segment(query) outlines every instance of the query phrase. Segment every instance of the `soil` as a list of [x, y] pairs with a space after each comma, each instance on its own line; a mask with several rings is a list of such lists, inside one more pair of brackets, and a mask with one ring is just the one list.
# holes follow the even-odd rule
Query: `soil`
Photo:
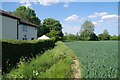
[[81, 74], [79, 65], [79, 61], [75, 58], [74, 57], [73, 64], [71, 65], [74, 71], [73, 70], [74, 78], [75, 80], [78, 79], [82, 78], [81, 77]]

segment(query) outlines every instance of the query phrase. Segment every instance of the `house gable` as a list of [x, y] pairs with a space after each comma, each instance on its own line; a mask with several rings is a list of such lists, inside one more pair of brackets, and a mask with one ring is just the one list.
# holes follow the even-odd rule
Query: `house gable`
[[39, 26], [32, 23], [22, 19], [9, 13], [2, 10], [0, 10], [0, 15], [4, 16], [15, 19], [19, 21], [19, 24], [29, 25], [29, 26], [33, 27], [37, 27]]
[[[37, 30], [36, 30], [38, 27], [38, 25], [36, 25], [25, 20], [21, 19], [20, 18], [13, 15], [4, 11], [1, 11], [0, 9], [0, 16], [3, 16], [1, 17], [5, 19], [2, 21], [2, 26], [4, 30], [2, 31], [4, 31], [3, 36], [4, 37], [6, 37], [3, 39], [15, 39], [24, 40], [22, 39], [26, 36], [28, 39], [29, 40], [36, 39], [37, 37]], [[25, 26], [26, 26], [28, 30], [29, 31], [24, 32], [26, 31], [22, 31], [22, 27]], [[7, 23], [9, 24], [6, 24]], [[10, 36], [12, 37], [9, 37]]]

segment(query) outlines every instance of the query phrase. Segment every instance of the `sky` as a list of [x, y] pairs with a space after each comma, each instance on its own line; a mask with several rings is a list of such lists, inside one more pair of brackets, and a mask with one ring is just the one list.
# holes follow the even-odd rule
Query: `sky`
[[20, 6], [24, 6], [29, 7], [34, 10], [37, 16], [42, 21], [47, 18], [53, 18], [57, 20], [59, 20], [62, 25], [63, 29], [61, 30], [65, 33], [66, 32], [68, 33], [75, 34], [80, 31], [81, 27], [82, 24], [87, 20], [91, 21], [95, 26], [95, 31], [94, 31], [97, 35], [103, 32], [103, 30], [107, 29], [110, 35], [118, 35], [118, 3], [116, 2], [75, 2], [71, 0], [72, 1], [68, 0], [70, 1], [67, 0], [60, 2], [57, 0], [41, 0], [35, 1], [37, 0], [32, 0], [32, 2], [31, 2], [27, 0], [22, 0], [18, 2], [2, 2], [2, 7], [0, 7], [0, 9], [7, 11], [14, 11]]

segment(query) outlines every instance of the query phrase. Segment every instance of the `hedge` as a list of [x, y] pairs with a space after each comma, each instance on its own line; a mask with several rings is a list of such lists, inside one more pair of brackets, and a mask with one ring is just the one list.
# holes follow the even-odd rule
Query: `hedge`
[[34, 57], [38, 54], [41, 54], [46, 50], [54, 47], [55, 43], [54, 45], [55, 42], [52, 40], [38, 40], [30, 41], [14, 40], [4, 40], [0, 41], [1, 43], [2, 41], [2, 72], [5, 73], [9, 72], [11, 69], [16, 67], [16, 65], [20, 60], [20, 58], [27, 58], [26, 60], [30, 59], [30, 58]]

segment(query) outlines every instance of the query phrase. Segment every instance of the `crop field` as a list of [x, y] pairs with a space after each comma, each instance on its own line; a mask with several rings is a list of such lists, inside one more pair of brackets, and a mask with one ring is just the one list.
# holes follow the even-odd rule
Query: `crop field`
[[82, 78], [117, 78], [118, 76], [118, 42], [116, 41], [79, 41], [77, 42], [65, 42], [65, 44], [66, 44], [72, 49], [73, 49], [74, 52], [79, 60], [80, 64], [80, 67]]

